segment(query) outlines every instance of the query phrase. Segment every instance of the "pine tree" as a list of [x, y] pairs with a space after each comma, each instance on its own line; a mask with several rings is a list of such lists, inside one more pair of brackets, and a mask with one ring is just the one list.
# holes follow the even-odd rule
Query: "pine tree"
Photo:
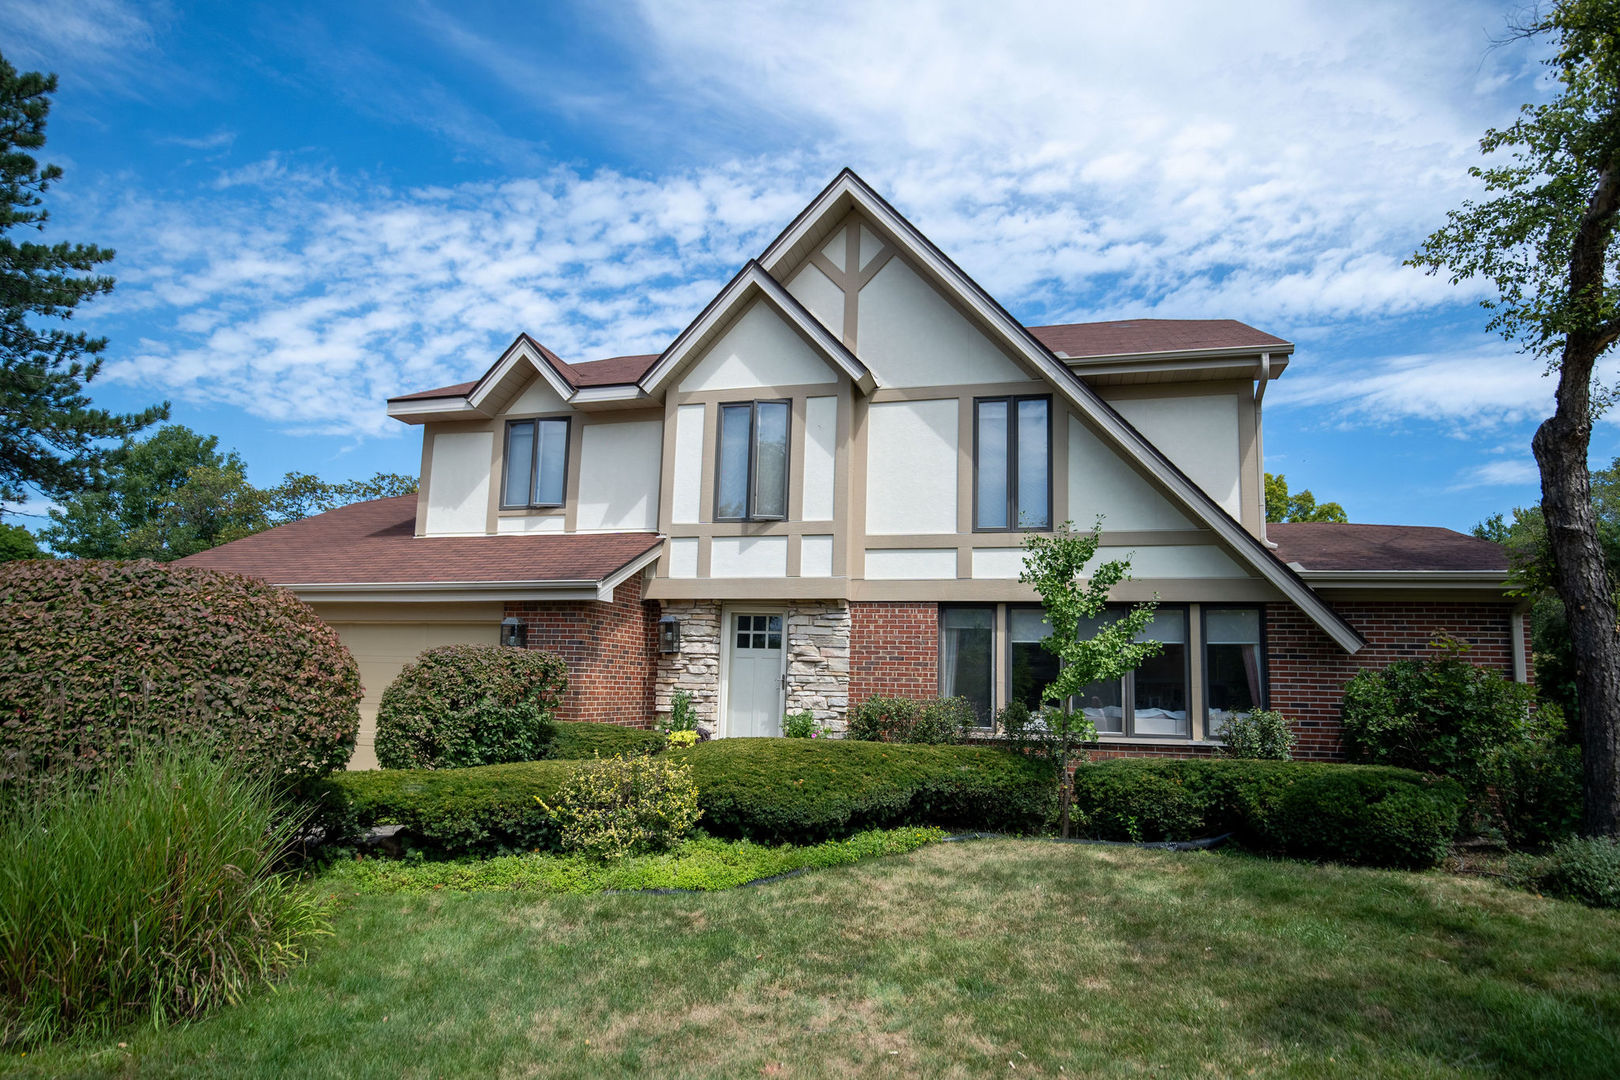
[[42, 196], [62, 172], [55, 165], [40, 166], [31, 153], [44, 145], [46, 119], [57, 84], [55, 75], [22, 73], [0, 56], [0, 500], [21, 501], [29, 488], [56, 500], [98, 485], [110, 449], [105, 442], [128, 436], [167, 416], [168, 403], [128, 415], [92, 407], [84, 387], [99, 373], [106, 341], [50, 323], [69, 320], [79, 305], [113, 289], [114, 279], [93, 272], [115, 256], [112, 250], [84, 244], [30, 242], [12, 238], [18, 232], [43, 230], [49, 217]]

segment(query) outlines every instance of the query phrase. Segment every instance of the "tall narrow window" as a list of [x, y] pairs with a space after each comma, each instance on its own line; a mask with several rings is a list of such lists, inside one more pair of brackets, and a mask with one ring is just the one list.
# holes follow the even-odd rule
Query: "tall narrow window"
[[1131, 710], [1132, 734], [1155, 736], [1189, 736], [1187, 635], [1185, 610], [1160, 607], [1152, 621], [1138, 636], [1138, 640], [1155, 640], [1162, 643], [1161, 651], [1143, 662], [1133, 673]]
[[505, 477], [502, 489], [502, 506], [508, 508], [563, 506], [565, 497], [569, 421], [565, 418], [513, 421], [507, 425], [505, 455]]
[[975, 528], [981, 531], [1019, 529], [1046, 529], [1051, 527], [1051, 405], [1048, 397], [1011, 397], [975, 399]]
[[1047, 650], [1041, 643], [1052, 632], [1043, 612], [1040, 608], [1009, 607], [1007, 614], [1011, 681], [1010, 700], [1023, 703], [1032, 710], [1040, 708], [1042, 692], [1057, 676], [1062, 664], [1057, 655]]
[[[1083, 688], [1071, 702], [1071, 708], [1091, 721], [1100, 734], [1125, 734], [1125, 679], [1116, 679], [1091, 684]], [[1093, 637], [1107, 623], [1111, 622], [1120, 613], [1106, 611], [1096, 616], [1081, 618], [1078, 634], [1081, 639]]]
[[715, 520], [784, 520], [787, 516], [789, 415], [788, 401], [760, 401], [721, 405], [720, 414], [715, 513]]
[[1263, 669], [1261, 654], [1261, 619], [1259, 609], [1250, 607], [1234, 608], [1205, 607], [1204, 612], [1204, 668], [1206, 683], [1206, 711], [1204, 734], [1206, 738], [1219, 738], [1221, 729], [1230, 717], [1259, 708], [1264, 700]]
[[988, 725], [992, 718], [994, 677], [994, 631], [995, 609], [991, 607], [947, 607], [940, 610], [940, 692], [942, 697], [964, 697], [973, 703], [980, 725]]

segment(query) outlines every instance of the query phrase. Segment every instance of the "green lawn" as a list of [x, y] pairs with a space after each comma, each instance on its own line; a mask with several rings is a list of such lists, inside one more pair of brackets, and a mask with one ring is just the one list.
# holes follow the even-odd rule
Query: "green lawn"
[[1620, 1076], [1620, 916], [1533, 897], [1475, 879], [1306, 866], [1231, 855], [1166, 853], [1009, 840], [943, 845], [748, 889], [701, 895], [540, 896], [516, 892], [350, 895], [312, 961], [279, 988], [189, 1027], [42, 1049], [6, 1067], [48, 1075], [383, 1077], [812, 1076]]

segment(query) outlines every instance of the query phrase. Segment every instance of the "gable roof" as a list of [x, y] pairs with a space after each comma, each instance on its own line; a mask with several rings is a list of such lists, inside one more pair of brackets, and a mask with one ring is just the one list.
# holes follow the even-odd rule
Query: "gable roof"
[[359, 502], [262, 532], [186, 557], [183, 563], [250, 575], [304, 594], [371, 592], [410, 586], [413, 590], [477, 592], [491, 589], [507, 600], [524, 591], [549, 594], [562, 589], [598, 595], [632, 573], [659, 551], [660, 536], [648, 532], [415, 537], [417, 494]]
[[1120, 452], [1140, 462], [1195, 520], [1210, 528], [1245, 563], [1284, 594], [1346, 651], [1356, 653], [1366, 641], [1292, 569], [1279, 559], [1089, 387], [1048, 348], [891, 205], [847, 167], [774, 240], [758, 260], [768, 273], [811, 251], [832, 223], [857, 208], [922, 268], [947, 287], [993, 333], [1060, 392]]
[[1276, 555], [1286, 562], [1298, 564], [1309, 571], [1429, 572], [1496, 572], [1505, 576], [1509, 568], [1507, 553], [1501, 544], [1440, 527], [1334, 523], [1273, 523], [1267, 525], [1267, 536], [1277, 544]]

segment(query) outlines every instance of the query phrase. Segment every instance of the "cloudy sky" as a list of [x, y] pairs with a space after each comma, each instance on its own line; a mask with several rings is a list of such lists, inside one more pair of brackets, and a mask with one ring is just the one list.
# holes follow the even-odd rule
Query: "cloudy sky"
[[[658, 349], [845, 164], [853, 166], [1027, 324], [1148, 316], [1238, 318], [1297, 343], [1295, 362], [1267, 396], [1266, 467], [1347, 506], [1353, 521], [1471, 525], [1493, 511], [1537, 500], [1529, 439], [1552, 394], [1539, 364], [1485, 332], [1478, 288], [1426, 277], [1400, 264], [1471, 188], [1479, 134], [1548, 92], [1538, 52], [1524, 43], [1498, 45], [1518, 4], [862, 3], [431, 4], [136, 4], [113, 0], [0, 0], [0, 49], [16, 66], [59, 73], [46, 157], [68, 171], [52, 195], [52, 236], [116, 246], [117, 291], [82, 312], [82, 326], [113, 339], [95, 400], [119, 408], [172, 399], [176, 418], [242, 451], [258, 484], [297, 468], [333, 479], [417, 468], [420, 432], [386, 419], [386, 396], [474, 377], [522, 330], [572, 360]], [[1594, 462], [1620, 454], [1620, 428], [1605, 420], [1594, 437]]]

